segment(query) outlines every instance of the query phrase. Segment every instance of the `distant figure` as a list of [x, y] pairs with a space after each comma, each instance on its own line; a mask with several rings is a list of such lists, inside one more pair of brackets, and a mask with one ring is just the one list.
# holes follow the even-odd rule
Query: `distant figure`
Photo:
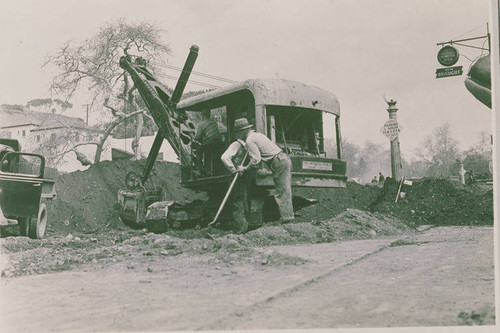
[[204, 110], [202, 113], [202, 120], [198, 126], [196, 133], [193, 139], [193, 149], [195, 152], [195, 165], [198, 170], [201, 171], [201, 175], [206, 175], [206, 172], [207, 162], [211, 160], [211, 153], [222, 141], [222, 137], [217, 122], [210, 118], [210, 110]]
[[470, 185], [471, 184], [476, 182], [475, 175], [473, 170], [469, 170], [465, 175], [465, 180], [466, 184]]
[[[13, 152], [15, 150], [11, 147], [6, 145], [0, 144], [0, 160], [2, 159], [4, 155], [5, 155], [9, 152]], [[0, 167], [0, 168], [2, 172], [11, 172], [10, 168], [11, 160], [12, 159], [5, 159]]]
[[381, 182], [385, 180], [385, 179], [384, 175], [380, 172], [379, 173], [379, 182]]
[[466, 172], [464, 168], [463, 163], [460, 163], [460, 168], [459, 172], [460, 178], [462, 184], [465, 185], [465, 176], [467, 172]]
[[377, 183], [378, 181], [377, 176], [375, 175], [371, 182], [372, 183]]
[[202, 120], [198, 126], [194, 139], [193, 138], [194, 142], [200, 146], [204, 146], [220, 142], [221, 137], [218, 125], [216, 121], [210, 118], [211, 110], [205, 110], [201, 112]]

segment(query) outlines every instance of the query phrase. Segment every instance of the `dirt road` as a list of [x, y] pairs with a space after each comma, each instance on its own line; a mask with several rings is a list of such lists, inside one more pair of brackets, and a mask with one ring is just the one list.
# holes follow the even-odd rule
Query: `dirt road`
[[236, 252], [223, 259], [215, 253], [204, 253], [197, 255], [186, 253], [174, 256], [146, 256], [140, 260], [131, 257], [129, 261], [107, 262], [103, 264], [85, 265], [67, 272], [5, 278], [1, 279], [2, 324], [13, 332], [91, 331], [245, 329], [274, 328], [317, 328], [352, 327], [483, 325], [494, 325], [493, 227], [442, 227], [428, 230], [422, 234], [388, 238], [337, 242], [321, 244], [272, 246], [255, 248], [252, 255], [244, 256]]

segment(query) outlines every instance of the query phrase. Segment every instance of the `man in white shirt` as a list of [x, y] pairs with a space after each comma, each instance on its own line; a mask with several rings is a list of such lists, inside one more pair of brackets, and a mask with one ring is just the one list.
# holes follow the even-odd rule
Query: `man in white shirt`
[[[242, 173], [250, 169], [257, 169], [262, 161], [267, 164], [273, 175], [273, 179], [275, 187], [275, 199], [278, 205], [281, 219], [287, 221], [294, 219], [294, 215], [292, 203], [291, 178], [291, 172], [292, 164], [290, 159], [279, 147], [263, 134], [254, 131], [246, 118], [235, 119], [234, 127], [234, 131], [237, 141], [229, 146], [225, 153], [221, 157], [223, 164], [233, 173]], [[232, 157], [236, 148], [236, 142], [247, 151], [251, 161], [245, 166], [235, 166], [232, 161]]]

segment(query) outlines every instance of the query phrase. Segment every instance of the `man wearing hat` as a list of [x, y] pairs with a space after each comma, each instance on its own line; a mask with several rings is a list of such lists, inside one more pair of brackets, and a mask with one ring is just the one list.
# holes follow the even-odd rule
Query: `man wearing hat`
[[236, 138], [248, 153], [250, 160], [249, 165], [235, 167], [233, 163], [228, 161], [232, 154], [229, 150], [232, 146], [228, 148], [221, 158], [225, 166], [233, 173], [242, 173], [250, 169], [254, 169], [258, 168], [261, 162], [266, 163], [273, 175], [273, 179], [275, 187], [275, 199], [278, 205], [281, 219], [287, 221], [294, 219], [294, 215], [292, 203], [291, 178], [291, 172], [292, 164], [290, 158], [274, 143], [264, 134], [254, 131], [246, 118], [235, 119], [233, 130]]

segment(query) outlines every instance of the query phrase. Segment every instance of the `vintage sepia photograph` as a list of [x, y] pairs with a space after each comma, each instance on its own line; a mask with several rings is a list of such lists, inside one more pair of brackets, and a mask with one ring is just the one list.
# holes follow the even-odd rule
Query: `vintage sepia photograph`
[[92, 332], [251, 331], [255, 330], [350, 332], [499, 332], [498, 194], [500, 117], [495, 116], [500, 104], [499, 0], [87, 0], [0, 0], [1, 53], [0, 88], [0, 332]]

